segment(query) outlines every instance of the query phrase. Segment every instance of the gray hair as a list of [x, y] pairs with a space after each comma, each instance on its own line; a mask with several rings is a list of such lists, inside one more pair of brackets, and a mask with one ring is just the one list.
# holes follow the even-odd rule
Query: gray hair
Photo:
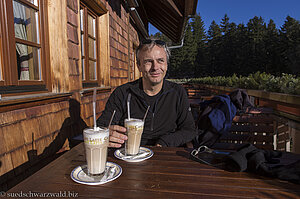
[[149, 39], [142, 41], [136, 50], [136, 56], [137, 64], [140, 65], [140, 61], [139, 56], [140, 51], [145, 48], [147, 50], [151, 49], [155, 46], [158, 46], [163, 48], [166, 53], [167, 59], [167, 63], [169, 63], [169, 59], [171, 55], [170, 51], [168, 47], [165, 42], [161, 40], [152, 39]]

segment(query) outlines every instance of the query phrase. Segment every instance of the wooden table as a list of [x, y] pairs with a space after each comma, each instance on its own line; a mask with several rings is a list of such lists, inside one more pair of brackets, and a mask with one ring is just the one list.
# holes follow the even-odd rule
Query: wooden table
[[121, 166], [123, 170], [122, 175], [117, 179], [111, 182], [101, 185], [94, 186], [79, 184], [75, 182], [70, 178], [70, 174], [73, 169], [79, 165], [85, 164], [85, 160], [83, 144], [80, 144], [54, 161], [7, 192], [6, 194], [21, 193], [60, 193], [64, 196], [80, 198], [138, 198], [145, 199], [176, 198], [180, 199], [211, 198], [300, 198], [300, 186], [292, 183], [259, 176], [243, 172], [239, 173], [234, 173], [225, 171], [190, 160], [188, 150], [183, 148], [164, 148], [150, 147], [154, 152], [154, 156], [147, 160], [137, 163], [130, 163], [114, 158], [110, 150], [108, 161], [114, 162]]

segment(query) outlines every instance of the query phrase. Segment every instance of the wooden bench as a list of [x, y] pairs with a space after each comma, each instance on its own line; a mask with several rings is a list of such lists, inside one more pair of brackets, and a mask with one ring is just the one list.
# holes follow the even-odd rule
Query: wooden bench
[[230, 131], [226, 135], [222, 135], [218, 143], [216, 143], [216, 146], [225, 146], [227, 143], [227, 148], [236, 148], [243, 144], [248, 143], [252, 144], [258, 148], [270, 150], [274, 149], [273, 142], [274, 144], [274, 136], [276, 129], [276, 121], [272, 115], [272, 111], [267, 108], [264, 112], [263, 108], [261, 113], [254, 113], [248, 112], [241, 114], [239, 114], [234, 117]]
[[208, 100], [212, 98], [214, 96], [210, 90], [201, 85], [195, 84], [184, 84], [183, 86], [185, 89], [190, 100], [191, 99], [195, 99]]
[[[218, 142], [214, 144], [214, 148], [222, 148], [235, 149], [246, 143], [251, 143], [257, 147], [262, 149], [273, 150], [274, 148], [274, 134], [276, 133], [278, 124], [273, 115], [273, 110], [268, 108], [260, 108], [252, 110], [247, 111], [244, 113], [239, 113], [233, 118], [232, 125], [230, 131], [226, 134], [222, 135]], [[190, 99], [190, 101], [193, 117], [197, 123], [200, 111], [199, 103], [202, 101], [200, 100]]]

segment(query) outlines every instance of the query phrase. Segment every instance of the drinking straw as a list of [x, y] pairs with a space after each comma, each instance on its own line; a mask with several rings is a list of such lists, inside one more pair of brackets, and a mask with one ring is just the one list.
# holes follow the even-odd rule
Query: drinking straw
[[130, 92], [127, 99], [127, 103], [128, 115], [128, 120], [130, 120], [130, 102], [131, 94]]
[[144, 116], [143, 121], [144, 122], [146, 118], [146, 116], [150, 107], [150, 105], [149, 105], [146, 111]]
[[93, 112], [94, 126], [94, 127], [95, 132], [97, 128], [96, 123], [96, 88], [94, 88], [93, 93]]
[[116, 110], [115, 109], [112, 115], [109, 123], [108, 128], [110, 127], [115, 114]]

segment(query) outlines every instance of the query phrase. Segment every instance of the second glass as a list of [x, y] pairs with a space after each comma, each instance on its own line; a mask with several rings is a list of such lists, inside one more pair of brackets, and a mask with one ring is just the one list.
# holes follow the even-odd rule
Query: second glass
[[140, 146], [141, 139], [143, 131], [144, 125], [144, 121], [140, 119], [136, 119], [132, 118], [129, 120], [130, 119], [125, 119], [125, 126], [127, 130], [126, 134], [128, 137], [128, 138], [125, 142], [125, 151], [126, 155], [134, 155], [138, 154]]

